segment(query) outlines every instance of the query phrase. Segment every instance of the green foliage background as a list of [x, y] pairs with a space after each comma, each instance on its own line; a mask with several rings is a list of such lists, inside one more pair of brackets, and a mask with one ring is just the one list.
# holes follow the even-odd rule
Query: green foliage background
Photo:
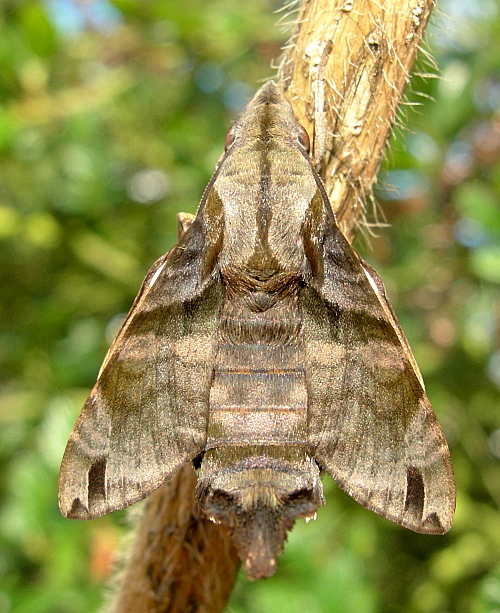
[[[276, 27], [278, 0], [190, 0], [2, 0], [0, 16], [0, 613], [76, 613], [97, 611], [109, 572], [111, 554], [126, 526], [121, 513], [83, 524], [62, 519], [57, 508], [57, 470], [70, 428], [96, 376], [101, 360], [149, 265], [175, 242], [177, 211], [194, 212], [222, 147], [227, 126], [261, 79], [272, 74], [269, 66], [286, 34]], [[416, 111], [408, 106], [384, 168], [378, 197], [390, 227], [379, 230], [363, 253], [381, 272], [427, 383], [428, 392], [450, 442], [458, 484], [456, 524], [445, 537], [418, 536], [359, 507], [326, 478], [327, 505], [319, 511], [317, 522], [296, 525], [274, 578], [251, 584], [241, 575], [228, 610], [237, 613], [303, 612], [314, 613], [500, 613], [500, 368], [499, 331], [500, 309], [500, 14], [495, 0], [465, 1], [440, 6], [449, 17], [437, 16], [429, 41], [443, 79], [417, 76], [407, 97], [422, 104]], [[430, 72], [422, 59], [418, 71]]]

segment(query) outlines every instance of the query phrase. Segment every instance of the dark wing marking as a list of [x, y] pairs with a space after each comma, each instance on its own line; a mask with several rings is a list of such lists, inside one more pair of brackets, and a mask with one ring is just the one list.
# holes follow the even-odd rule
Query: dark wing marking
[[206, 247], [202, 221], [196, 220], [187, 231], [178, 245], [155, 263], [148, 273], [140, 291], [120, 331], [107, 354], [97, 382], [83, 408], [71, 435], [62, 461], [59, 484], [59, 505], [64, 516], [79, 519], [89, 519], [129, 505], [145, 497], [201, 451], [205, 446], [209, 389], [214, 358], [216, 330], [223, 297], [221, 281], [209, 273], [216, 256]]
[[309, 439], [316, 459], [346, 492], [363, 505], [381, 515], [417, 532], [428, 533], [444, 533], [450, 528], [455, 504], [455, 484], [449, 452], [444, 436], [424, 390], [415, 360], [386, 297], [382, 282], [376, 273], [359, 258], [332, 221], [322, 241], [323, 268], [315, 266], [320, 271], [302, 291], [301, 304], [305, 331], [307, 376], [309, 403]]

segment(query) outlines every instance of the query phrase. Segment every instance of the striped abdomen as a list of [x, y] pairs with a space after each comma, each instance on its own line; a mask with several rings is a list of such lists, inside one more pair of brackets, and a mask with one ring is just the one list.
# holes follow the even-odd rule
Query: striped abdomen
[[222, 446], [269, 445], [296, 445], [305, 446], [307, 442], [307, 396], [303, 363], [304, 357], [301, 321], [296, 296], [288, 296], [263, 311], [255, 311], [255, 295], [228, 298], [222, 314], [219, 331], [219, 341], [210, 394], [207, 449]]

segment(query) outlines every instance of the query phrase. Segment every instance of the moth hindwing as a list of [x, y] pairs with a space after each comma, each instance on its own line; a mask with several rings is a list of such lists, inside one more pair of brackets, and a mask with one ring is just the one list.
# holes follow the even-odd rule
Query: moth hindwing
[[227, 148], [203, 196], [196, 218], [180, 216], [180, 243], [153, 265], [103, 364], [98, 379], [72, 431], [61, 466], [58, 500], [64, 516], [86, 520], [126, 506], [144, 497], [171, 477], [181, 466], [196, 459], [199, 477], [196, 494], [204, 514], [229, 526], [250, 579], [272, 575], [288, 531], [298, 517], [312, 517], [324, 501], [319, 470], [326, 470], [346, 492], [369, 509], [416, 532], [440, 534], [450, 529], [455, 503], [454, 477], [447, 444], [426, 395], [418, 368], [375, 271], [361, 260], [340, 232], [324, 189], [309, 160], [307, 135], [297, 122], [291, 107], [272, 81], [259, 90], [226, 138]]

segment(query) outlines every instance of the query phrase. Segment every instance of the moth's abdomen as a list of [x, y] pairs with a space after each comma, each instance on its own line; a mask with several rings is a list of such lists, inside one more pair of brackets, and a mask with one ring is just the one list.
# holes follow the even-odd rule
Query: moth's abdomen
[[264, 312], [256, 313], [247, 308], [243, 299], [233, 299], [227, 302], [221, 320], [219, 342], [210, 393], [207, 449], [222, 446], [271, 445], [307, 445], [307, 395], [303, 362], [303, 348], [300, 318], [294, 299], [290, 297], [277, 303]]
[[[210, 403], [207, 448], [222, 446], [267, 445], [306, 445], [307, 399], [303, 372], [285, 367], [276, 372], [270, 372], [266, 369], [259, 369], [253, 366], [248, 369], [241, 367], [226, 371], [219, 369], [215, 371], [210, 396]], [[268, 352], [259, 348], [246, 348], [241, 353], [252, 353], [254, 357], [260, 357]]]

